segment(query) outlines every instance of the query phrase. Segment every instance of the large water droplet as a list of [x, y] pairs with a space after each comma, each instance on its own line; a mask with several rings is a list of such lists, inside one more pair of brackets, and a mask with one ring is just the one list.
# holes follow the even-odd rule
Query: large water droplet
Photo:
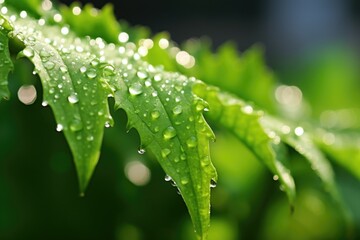
[[142, 85], [139, 83], [137, 82], [133, 84], [129, 87], [129, 93], [134, 96], [139, 95], [143, 92]]
[[182, 179], [181, 177], [180, 183], [183, 185], [185, 185], [189, 183], [189, 178], [187, 177], [183, 177]]
[[171, 150], [167, 148], [166, 148], [162, 150], [161, 153], [162, 157], [165, 158], [171, 153]]
[[54, 68], [55, 66], [55, 65], [52, 61], [48, 61], [44, 63], [44, 67], [48, 70], [50, 70]]
[[176, 131], [174, 127], [170, 126], [164, 130], [163, 135], [164, 139], [167, 140], [174, 138], [176, 135]]
[[86, 75], [89, 79], [93, 79], [96, 78], [97, 74], [96, 70], [92, 68], [91, 68], [86, 71]]
[[30, 48], [26, 47], [23, 51], [24, 56], [29, 57], [30, 58], [34, 56], [34, 51]]
[[115, 68], [113, 66], [109, 65], [108, 65], [104, 67], [103, 70], [103, 74], [105, 77], [110, 76], [114, 76], [115, 74]]
[[156, 110], [154, 111], [152, 111], [151, 114], [151, 118], [154, 120], [158, 119], [160, 115], [160, 112]]
[[72, 95], [68, 96], [68, 100], [71, 104], [75, 104], [75, 103], [79, 102], [79, 100], [77, 96], [74, 94], [70, 94]]
[[173, 109], [173, 113], [176, 115], [178, 115], [182, 113], [182, 109], [183, 110], [181, 105], [177, 105], [179, 106], [175, 106]]
[[46, 58], [50, 57], [50, 53], [47, 51], [43, 49], [44, 50], [41, 50], [39, 54], [41, 56], [39, 57]]
[[147, 77], [147, 73], [145, 72], [139, 71], [138, 70], [137, 75], [140, 79], [145, 79]]
[[74, 132], [76, 131], [80, 131], [83, 127], [83, 125], [81, 121], [77, 119], [74, 119], [70, 124], [70, 130]]
[[189, 148], [193, 148], [197, 146], [197, 140], [195, 136], [193, 136], [189, 138], [186, 142], [186, 143]]

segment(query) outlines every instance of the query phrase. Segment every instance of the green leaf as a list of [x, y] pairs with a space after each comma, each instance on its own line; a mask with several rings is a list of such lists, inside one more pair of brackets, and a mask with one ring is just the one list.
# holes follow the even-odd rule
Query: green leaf
[[94, 68], [91, 64], [97, 57], [93, 54], [89, 54], [93, 51], [90, 46], [71, 35], [67, 34], [67, 29], [63, 28], [61, 33], [60, 27], [52, 27], [39, 25], [35, 20], [28, 18], [22, 18], [18, 16], [16, 21], [12, 22], [15, 30], [8, 34], [13, 39], [18, 39], [26, 46], [19, 55], [29, 58], [35, 66], [35, 70], [39, 75], [42, 83], [44, 95], [43, 106], [49, 105], [53, 109], [57, 124], [57, 131], [63, 131], [72, 151], [77, 169], [81, 194], [84, 192], [96, 165], [98, 161], [103, 134], [104, 125], [111, 120], [108, 109], [107, 96], [110, 92], [101, 85], [102, 69], [99, 67]]
[[335, 200], [339, 200], [339, 194], [335, 182], [334, 173], [332, 167], [329, 162], [323, 154], [317, 147], [313, 141], [308, 133], [300, 126], [292, 126], [289, 124], [285, 124], [279, 120], [269, 116], [265, 116], [262, 121], [263, 126], [273, 131], [280, 136], [282, 141], [286, 143], [307, 159], [311, 166], [311, 167], [320, 178], [324, 184], [325, 189], [333, 196]]
[[282, 146], [280, 142], [280, 138], [272, 132], [266, 132], [265, 130], [259, 122], [262, 117], [262, 113], [255, 112], [251, 106], [244, 103], [244, 102], [229, 94], [221, 91], [217, 88], [203, 84], [197, 84], [194, 90], [197, 95], [205, 100], [209, 103], [210, 110], [207, 115], [212, 121], [225, 128], [231, 132], [251, 150], [257, 158], [263, 162], [277, 177], [280, 181], [288, 197], [291, 204], [293, 204], [295, 196], [295, 185], [292, 177], [288, 169], [284, 166], [283, 162], [284, 158]]
[[[0, 101], [3, 99], [7, 99], [10, 97], [10, 93], [8, 89], [8, 82], [7, 80], [9, 72], [13, 69], [13, 65], [11, 61], [9, 52], [8, 43], [7, 31], [3, 29], [0, 33]], [[0, 17], [0, 23], [3, 22], [1, 25], [5, 24], [5, 19], [4, 19]], [[1, 26], [0, 29], [2, 28]]]
[[82, 39], [75, 36], [68, 27], [49, 26], [28, 17], [17, 17], [13, 24], [15, 29], [9, 36], [13, 39], [19, 39], [26, 47], [19, 55], [27, 57], [33, 62], [42, 82], [44, 93], [44, 100], [43, 105], [50, 105], [53, 109], [58, 126], [58, 130], [63, 130], [74, 156], [79, 178], [81, 192], [85, 190], [99, 157], [104, 125], [109, 127], [112, 123], [112, 119], [109, 113], [107, 100], [108, 96], [114, 96], [117, 109], [122, 108], [128, 113], [129, 128], [134, 127], [140, 134], [142, 147], [152, 151], [167, 174], [177, 186], [187, 206], [199, 239], [206, 239], [210, 221], [210, 183], [217, 180], [216, 172], [211, 162], [209, 154], [209, 140], [214, 138], [213, 134], [202, 115], [205, 105], [204, 101], [192, 93], [192, 87], [197, 81], [193, 78], [189, 79], [179, 74], [164, 72], [161, 67], [156, 68], [142, 61], [134, 43], [127, 43], [122, 46], [107, 44], [100, 38], [92, 39], [88, 38]]
[[360, 179], [360, 167], [359, 169], [360, 161], [360, 136], [359, 132], [354, 132], [350, 133], [344, 132], [334, 132], [328, 131], [321, 129], [315, 137], [315, 141], [326, 154], [330, 156], [332, 160], [333, 160], [346, 169], [359, 179]]

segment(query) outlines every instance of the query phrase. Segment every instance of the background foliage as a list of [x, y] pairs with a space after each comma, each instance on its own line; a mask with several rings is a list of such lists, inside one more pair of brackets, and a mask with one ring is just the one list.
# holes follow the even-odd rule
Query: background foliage
[[[154, 64], [164, 64], [166, 69], [179, 71], [205, 80], [239, 96], [276, 115], [305, 125], [332, 160], [336, 178], [342, 197], [352, 214], [351, 220], [346, 219], [341, 209], [325, 190], [307, 162], [289, 147], [287, 155], [297, 186], [297, 197], [295, 203], [295, 211], [291, 216], [286, 195], [279, 190], [279, 184], [271, 180], [273, 176], [254, 156], [250, 151], [230, 134], [214, 124], [218, 141], [211, 145], [213, 160], [220, 176], [217, 188], [213, 189], [212, 204], [212, 224], [210, 239], [289, 239], [325, 239], [354, 238], [359, 235], [360, 211], [357, 202], [360, 196], [359, 185], [359, 140], [358, 92], [359, 88], [357, 58], [352, 51], [342, 46], [331, 47], [313, 52], [285, 70], [277, 72], [283, 83], [298, 85], [302, 91], [303, 99], [296, 112], [274, 97], [274, 91], [279, 88], [273, 74], [264, 64], [262, 47], [254, 47], [239, 57], [235, 48], [230, 44], [224, 45], [213, 54], [205, 41], [200, 44], [193, 40], [184, 44], [183, 48], [195, 56], [197, 64], [194, 68], [186, 69], [178, 65], [174, 59], [162, 52], [156, 55], [156, 46], [148, 53], [148, 61]], [[101, 158], [85, 198], [79, 198], [72, 158], [64, 138], [54, 130], [56, 125], [50, 110], [42, 107], [40, 97], [30, 106], [25, 106], [15, 98], [17, 91], [22, 84], [34, 84], [38, 90], [38, 97], [42, 95], [40, 83], [28, 74], [33, 69], [27, 61], [17, 60], [16, 70], [10, 77], [11, 100], [0, 105], [1, 116], [0, 121], [0, 193], [0, 239], [46, 238], [59, 239], [74, 237], [78, 239], [193, 239], [192, 227], [182, 200], [171, 186], [163, 181], [164, 174], [150, 154], [138, 155], [139, 137], [135, 131], [125, 132], [126, 115], [122, 112], [113, 113], [114, 118], [120, 119], [114, 128], [106, 129]], [[125, 165], [135, 160], [143, 162], [151, 169], [151, 181], [143, 187], [135, 186], [126, 176]], [[325, 130], [331, 131], [338, 140], [334, 148], [323, 143]], [[147, 36], [147, 30], [132, 30], [139, 33], [139, 37], [133, 34], [131, 41]], [[106, 37], [107, 28], [99, 27], [105, 33], [95, 32], [114, 42]], [[120, 29], [111, 31], [129, 30], [121, 24]], [[252, 79], [250, 83], [240, 79]], [[316, 127], [322, 127], [322, 131], [318, 132]], [[226, 82], [221, 79], [233, 79]], [[113, 21], [109, 18], [104, 23]]]

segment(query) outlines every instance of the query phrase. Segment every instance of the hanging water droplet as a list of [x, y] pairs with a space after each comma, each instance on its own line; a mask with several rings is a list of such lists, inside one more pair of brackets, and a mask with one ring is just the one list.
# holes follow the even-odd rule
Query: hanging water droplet
[[146, 152], [145, 149], [141, 148], [139, 150], [138, 148], [138, 153], [142, 155], [143, 154]]
[[176, 135], [176, 131], [174, 127], [170, 126], [164, 130], [163, 135], [164, 139], [167, 140], [174, 138]]
[[111, 126], [110, 122], [106, 121], [104, 126], [107, 128], [109, 128]]
[[26, 47], [23, 51], [24, 56], [29, 57], [30, 58], [34, 56], [34, 51], [30, 48]]
[[279, 177], [278, 175], [274, 175], [273, 178], [274, 181], [276, 181], [280, 178]]
[[74, 132], [82, 130], [83, 126], [82, 122], [80, 120], [76, 119], [74, 119], [70, 124], [70, 130]]
[[139, 95], [143, 92], [142, 85], [139, 83], [137, 82], [133, 84], [129, 87], [129, 93], [134, 96]]
[[97, 74], [96, 70], [92, 68], [91, 68], [86, 71], [86, 75], [89, 79], [93, 79], [96, 78]]
[[210, 184], [210, 188], [215, 188], [217, 185], [216, 181], [212, 179], [211, 178]]
[[173, 110], [174, 115], [178, 115], [182, 113], [182, 106], [180, 105], [178, 105], [174, 107]]
[[186, 142], [186, 143], [189, 148], [193, 148], [197, 146], [197, 140], [195, 136], [193, 136], [189, 138]]
[[48, 102], [47, 101], [43, 101], [42, 104], [43, 108], [44, 107], [48, 106]]
[[62, 124], [57, 124], [56, 129], [56, 131], [61, 132], [63, 129], [64, 128]]
[[72, 95], [68, 96], [68, 100], [71, 104], [75, 104], [75, 103], [79, 102], [79, 100], [77, 96], [74, 94], [70, 94]]
[[169, 175], [165, 175], [164, 180], [168, 182], [171, 181], [172, 181], [172, 179]]
[[200, 103], [196, 104], [196, 111], [200, 112], [201, 111], [206, 107], [202, 104], [204, 103], [198, 102]]
[[167, 148], [166, 148], [162, 150], [161, 153], [162, 157], [165, 158], [171, 153], [171, 150]]

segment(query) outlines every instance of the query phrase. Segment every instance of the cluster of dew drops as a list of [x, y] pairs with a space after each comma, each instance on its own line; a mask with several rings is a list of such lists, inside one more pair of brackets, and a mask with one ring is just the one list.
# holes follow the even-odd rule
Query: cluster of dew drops
[[[188, 79], [181, 75], [173, 75], [169, 77], [175, 79], [178, 84], [173, 83], [169, 79], [165, 79], [161, 68], [158, 69], [149, 64], [144, 63], [136, 70], [132, 63], [138, 61], [147, 54], [147, 49], [152, 47], [153, 43], [151, 39], [145, 39], [139, 42], [141, 46], [137, 48], [135, 44], [128, 41], [129, 37], [127, 33], [121, 32], [119, 36], [120, 48], [113, 44], [106, 44], [101, 38], [93, 39], [87, 39], [92, 49], [95, 47], [98, 49], [100, 57], [96, 59], [88, 53], [87, 58], [94, 58], [91, 62], [90, 67], [86, 66], [80, 67], [79, 71], [84, 74], [89, 80], [97, 78], [99, 73], [96, 67], [101, 64], [102, 76], [104, 77], [115, 75], [115, 70], [113, 66], [120, 66], [119, 69], [121, 76], [128, 85], [128, 93], [134, 97], [147, 94], [144, 88], [151, 86], [153, 81], [160, 85], [159, 91], [167, 93], [168, 97], [165, 98], [165, 104], [172, 99], [178, 104], [172, 108], [172, 113], [176, 116], [183, 114], [183, 108], [180, 102], [182, 97], [178, 96], [174, 96], [174, 90], [184, 95], [184, 87], [190, 82], [196, 81], [195, 77]], [[69, 26], [63, 26], [60, 30], [62, 36], [59, 37], [55, 36], [51, 39], [43, 37], [36, 29], [45, 25], [46, 21], [43, 19], [39, 19], [36, 27], [20, 26], [14, 31], [11, 34], [24, 42], [27, 47], [21, 53], [28, 58], [33, 58], [35, 54], [32, 46], [42, 37], [45, 43], [50, 44], [58, 50], [62, 57], [69, 57], [69, 54], [75, 51], [83, 56], [85, 53], [89, 52], [89, 44], [83, 44], [81, 39], [77, 38], [73, 39], [73, 44], [69, 44], [69, 40], [61, 37], [68, 35], [70, 31]], [[48, 59], [54, 55], [51, 51], [41, 50], [38, 53], [42, 61], [44, 68], [49, 72], [58, 67], [63, 74], [62, 79], [56, 86], [50, 88], [49, 93], [55, 98], [52, 100], [55, 104], [60, 97], [65, 83], [70, 83], [65, 81], [71, 81], [65, 77], [69, 70], [66, 65], [61, 65]], [[162, 135], [165, 141], [172, 139], [178, 134], [173, 126], [169, 126], [163, 130]], [[69, 126], [71, 131], [76, 132], [83, 129], [82, 123], [80, 117], [76, 116]], [[196, 99], [195, 108], [197, 112], [209, 111], [203, 101]], [[74, 92], [67, 96], [67, 101], [71, 104], [78, 104], [80, 100], [77, 93]], [[195, 136], [191, 136], [186, 142], [187, 147], [192, 148], [197, 147], [197, 140]], [[161, 116], [159, 110], [154, 110], [149, 113], [152, 120], [156, 120]], [[51, 1], [45, 0], [42, 6], [44, 10], [51, 10]], [[167, 158], [171, 151], [169, 148], [164, 148], [161, 152], [162, 158]], [[164, 49], [169, 45], [167, 39], [160, 39], [159, 46]], [[52, 19], [56, 22], [62, 22], [62, 15], [55, 13]], [[211, 164], [208, 156], [201, 161], [202, 167]], [[66, 128], [66, 124], [59, 123], [56, 128], [57, 131], [62, 131]], [[108, 54], [110, 59], [114, 59], [111, 55], [115, 52], [120, 58], [108, 61], [104, 55]], [[104, 127], [110, 127], [112, 119], [109, 113]], [[200, 114], [198, 114], [198, 122], [204, 125], [204, 131], [208, 131]], [[82, 10], [78, 7], [74, 7], [72, 13], [77, 16]], [[19, 18], [23, 19], [27, 18], [27, 12], [21, 11]], [[17, 21], [18, 16], [12, 15], [8, 18], [13, 22]], [[189, 182], [188, 178], [182, 178], [181, 183], [185, 185]], [[7, 11], [6, 7], [2, 7], [0, 12], [6, 15]], [[152, 97], [158, 97], [158, 92], [154, 91], [150, 93]], [[179, 61], [189, 65], [184, 59], [177, 57]], [[94, 137], [90, 135], [86, 139], [93, 142]], [[211, 188], [216, 186], [215, 181], [211, 180]], [[46, 100], [41, 104], [46, 107], [49, 103]], [[194, 117], [190, 116], [188, 120], [193, 123]], [[187, 158], [183, 153], [179, 158], [184, 159]], [[139, 153], [142, 154], [146, 151], [140, 148]], [[86, 128], [91, 128], [91, 123], [87, 123]], [[159, 127], [155, 127], [154, 132], [160, 131]], [[140, 81], [129, 81], [130, 77]], [[181, 51], [180, 55], [189, 57]], [[129, 75], [135, 72], [135, 78]], [[112, 82], [110, 86], [117, 85]], [[35, 75], [39, 70], [34, 70]], [[78, 62], [82, 59], [74, 59]], [[83, 86], [85, 91], [86, 86], [85, 83]], [[113, 86], [112, 91], [117, 90]], [[104, 113], [99, 111], [99, 115]], [[60, 122], [65, 120], [60, 118]], [[174, 161], [179, 161], [178, 157]], [[213, 134], [208, 133], [209, 137]], [[190, 129], [190, 125], [186, 127]]]

